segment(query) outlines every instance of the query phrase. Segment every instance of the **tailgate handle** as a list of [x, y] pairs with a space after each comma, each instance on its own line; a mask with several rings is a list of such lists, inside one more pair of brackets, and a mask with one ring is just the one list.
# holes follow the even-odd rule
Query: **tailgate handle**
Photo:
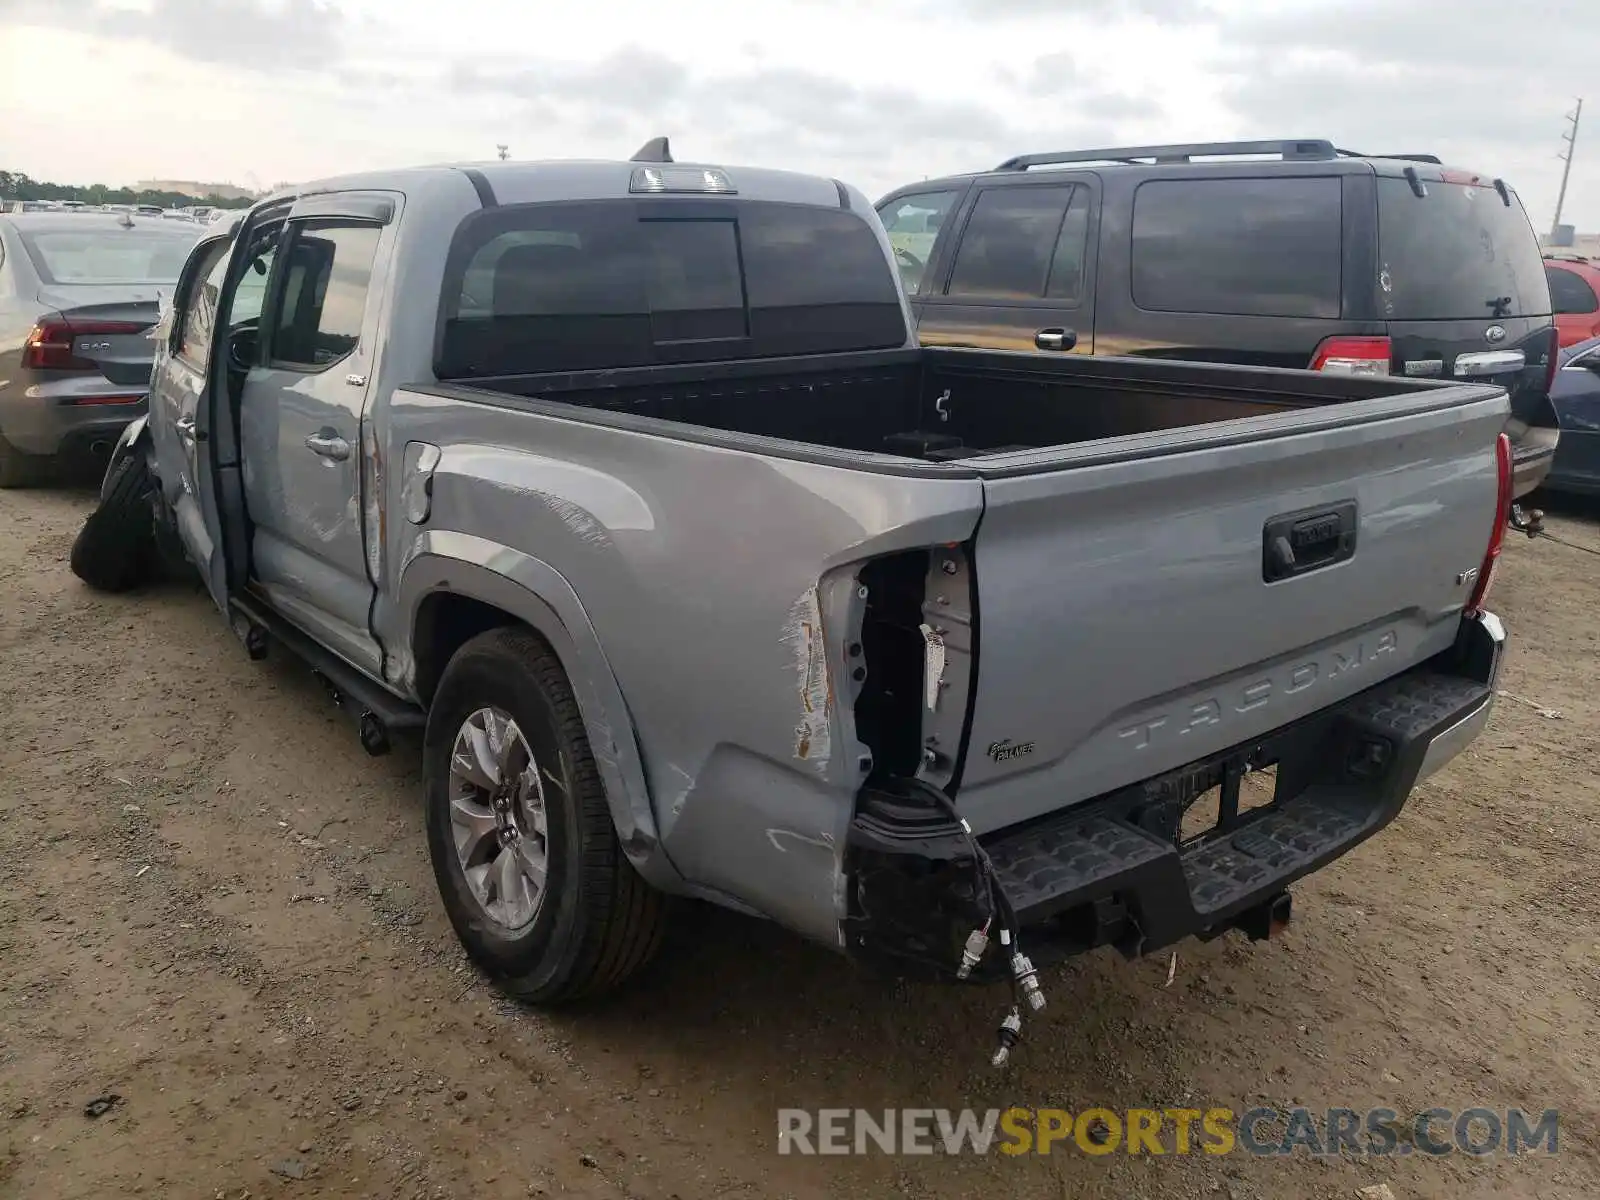
[[1347, 501], [1327, 508], [1304, 510], [1272, 518], [1263, 526], [1263, 580], [1269, 583], [1305, 574], [1350, 559], [1355, 552], [1357, 527], [1357, 507], [1355, 501]]

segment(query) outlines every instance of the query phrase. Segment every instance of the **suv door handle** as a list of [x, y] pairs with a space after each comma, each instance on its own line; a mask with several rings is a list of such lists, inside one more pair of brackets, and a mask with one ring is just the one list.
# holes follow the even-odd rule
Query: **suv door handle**
[[186, 443], [191, 445], [196, 441], [195, 418], [191, 415], [187, 415], [178, 419], [174, 424], [174, 428], [179, 437]]
[[306, 436], [305, 444], [311, 451], [321, 457], [334, 461], [344, 461], [349, 458], [351, 451], [350, 443], [330, 430], [325, 430]]
[[1074, 331], [1062, 328], [1045, 328], [1037, 331], [1034, 338], [1035, 345], [1039, 350], [1054, 351], [1070, 351], [1076, 347], [1076, 335]]

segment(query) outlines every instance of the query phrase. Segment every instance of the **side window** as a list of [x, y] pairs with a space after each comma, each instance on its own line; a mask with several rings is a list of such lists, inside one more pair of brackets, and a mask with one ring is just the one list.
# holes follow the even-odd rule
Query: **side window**
[[1545, 266], [1546, 274], [1555, 314], [1589, 314], [1600, 310], [1600, 301], [1586, 280], [1574, 272], [1559, 267]]
[[258, 320], [261, 316], [272, 263], [275, 256], [275, 249], [270, 247], [257, 257], [252, 266], [246, 269], [235, 290], [229, 310], [228, 327], [234, 329], [247, 322]]
[[294, 228], [280, 265], [284, 276], [272, 330], [270, 360], [276, 365], [321, 371], [350, 354], [359, 342], [377, 246], [382, 232], [380, 226], [311, 222]]
[[1134, 198], [1131, 256], [1132, 298], [1137, 307], [1150, 311], [1208, 314], [1338, 318], [1341, 309], [1342, 241], [1342, 192], [1339, 178], [1272, 177], [1252, 179], [1153, 180], [1139, 185]]
[[[1035, 300], [1045, 297], [1069, 207], [1075, 190], [1071, 185], [993, 187], [982, 191], [962, 235], [947, 293], [952, 296], [1007, 300]], [[1079, 255], [1081, 272], [1081, 236]]]
[[953, 190], [906, 195], [890, 202], [877, 211], [893, 248], [904, 288], [908, 295], [914, 296], [920, 293], [924, 275], [940, 230], [960, 193]]
[[206, 263], [197, 268], [197, 281], [183, 311], [179, 330], [178, 355], [195, 367], [204, 370], [208, 362], [215, 325], [219, 296], [227, 266], [230, 244], [224, 242], [209, 253]]
[[1067, 305], [1076, 305], [1082, 297], [1088, 226], [1089, 191], [1077, 187], [1067, 209], [1055, 247], [1046, 288], [1046, 298], [1060, 301]]

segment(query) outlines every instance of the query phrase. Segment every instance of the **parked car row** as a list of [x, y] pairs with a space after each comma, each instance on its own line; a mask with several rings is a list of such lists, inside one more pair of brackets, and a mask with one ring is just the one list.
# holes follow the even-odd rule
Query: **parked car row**
[[[1109, 148], [1018, 156], [992, 171], [925, 181], [899, 189], [878, 202], [923, 344], [1072, 352], [1304, 368], [1333, 373], [1490, 380], [1507, 388], [1518, 498], [1549, 477], [1564, 422], [1555, 407], [1569, 389], [1552, 390], [1560, 346], [1600, 333], [1600, 270], [1585, 261], [1543, 257], [1516, 192], [1500, 179], [1450, 168], [1428, 155], [1362, 156], [1313, 140]], [[17, 465], [25, 442], [43, 456], [42, 442], [8, 430], [1, 389], [0, 482], [42, 477], [44, 463]], [[182, 216], [210, 225], [238, 214], [196, 206]], [[93, 437], [115, 432], [116, 416], [105, 412], [93, 423]], [[0, 315], [0, 355], [8, 352]]]

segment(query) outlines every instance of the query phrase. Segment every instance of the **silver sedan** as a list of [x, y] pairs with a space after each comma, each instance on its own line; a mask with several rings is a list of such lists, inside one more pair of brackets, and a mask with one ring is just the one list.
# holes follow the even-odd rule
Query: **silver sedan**
[[145, 411], [153, 350], [149, 335], [164, 301], [169, 301], [186, 257], [204, 226], [119, 214], [37, 212], [0, 214], [0, 489], [46, 482], [61, 458], [108, 449], [128, 422]]

